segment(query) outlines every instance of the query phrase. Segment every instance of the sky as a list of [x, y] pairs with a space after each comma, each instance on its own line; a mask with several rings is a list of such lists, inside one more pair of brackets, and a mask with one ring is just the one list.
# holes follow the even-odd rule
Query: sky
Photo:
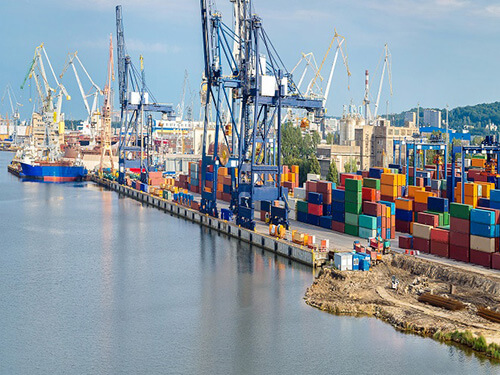
[[[361, 105], [364, 94], [364, 71], [370, 70], [372, 103], [376, 98], [382, 67], [380, 61], [386, 42], [391, 52], [393, 93], [391, 97], [387, 79], [383, 82], [379, 112], [400, 112], [418, 106], [444, 108], [447, 104], [451, 107], [498, 101], [500, 94], [500, 77], [498, 73], [500, 57], [500, 2], [489, 0], [253, 0], [254, 11], [262, 18], [264, 27], [288, 69], [292, 70], [302, 53], [313, 52], [319, 64], [325, 54], [335, 29], [346, 39], [344, 44], [352, 77], [348, 79], [340, 58], [337, 63], [327, 106], [329, 115], [340, 116], [345, 104]], [[78, 55], [95, 82], [103, 88], [106, 80], [109, 36], [112, 32], [115, 44], [115, 0], [0, 0], [0, 91], [10, 82], [23, 106], [20, 111], [23, 117], [29, 116], [33, 105], [27, 100], [36, 94], [33, 88], [20, 89], [36, 47], [43, 42], [57, 74], [62, 71], [68, 53], [78, 51]], [[182, 93], [184, 72], [188, 71], [191, 90], [199, 92], [203, 67], [200, 6], [198, 0], [122, 0], [125, 40], [128, 52], [138, 67], [140, 53], [144, 56], [147, 85], [159, 102], [178, 104]], [[69, 70], [62, 80], [72, 98], [62, 104], [67, 119], [81, 119], [85, 117], [85, 109], [73, 74]], [[229, 0], [214, 0], [226, 24], [232, 24], [232, 14]], [[326, 62], [323, 76], [327, 76], [333, 60], [333, 51]], [[1, 115], [11, 110], [5, 98], [0, 107]], [[199, 114], [199, 97], [195, 94], [195, 119]], [[91, 85], [80, 72], [85, 91]]]

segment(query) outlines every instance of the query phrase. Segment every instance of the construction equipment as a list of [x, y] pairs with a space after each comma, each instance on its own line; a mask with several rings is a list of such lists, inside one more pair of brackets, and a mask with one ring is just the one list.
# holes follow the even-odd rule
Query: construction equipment
[[23, 104], [19, 103], [10, 83], [6, 85], [4, 93], [2, 97], [1, 102], [3, 104], [6, 97], [7, 96], [9, 100], [11, 111], [11, 115], [14, 123], [14, 127], [11, 138], [14, 145], [17, 145], [18, 141], [17, 136], [17, 128], [20, 123], [20, 119], [19, 108]]
[[114, 172], [114, 165], [111, 144], [111, 136], [112, 126], [111, 122], [112, 104], [112, 81], [114, 81], [114, 66], [113, 51], [112, 34], [110, 34], [109, 55], [106, 84], [104, 88], [104, 102], [102, 111], [101, 132], [101, 149], [99, 167], [99, 175], [102, 176], [104, 160], [106, 156], [109, 158], [112, 172]]
[[136, 168], [140, 170], [142, 182], [147, 183], [149, 178], [149, 171], [152, 166], [152, 159], [153, 145], [152, 134], [154, 123], [151, 112], [161, 113], [165, 119], [175, 119], [172, 104], [159, 104], [146, 85], [145, 79], [144, 60], [140, 56], [140, 70], [136, 69], [132, 62], [131, 57], [126, 54], [122, 9], [120, 5], [116, 8], [117, 50], [117, 63], [119, 83], [119, 97], [121, 108], [121, 116], [120, 137], [118, 149], [119, 157], [119, 173], [118, 180], [119, 184], [125, 184], [125, 174], [127, 168]]
[[[206, 186], [208, 176], [213, 187], [217, 186], [217, 171], [220, 164], [218, 149], [220, 144], [226, 144], [230, 154], [228, 165], [237, 171], [232, 178], [232, 193], [231, 207], [236, 214], [236, 224], [254, 230], [254, 202], [259, 200], [268, 201], [286, 201], [286, 192], [281, 185], [281, 120], [283, 107], [302, 108], [310, 112], [322, 110], [322, 100], [309, 99], [300, 94], [292, 80], [291, 74], [287, 71], [262, 25], [262, 21], [254, 12], [251, 0], [233, 0], [234, 24], [231, 28], [222, 22], [222, 17], [212, 3], [209, 8], [207, 0], [200, 0], [205, 65], [203, 89], [204, 99], [204, 131], [202, 153], [201, 201], [200, 211], [218, 217], [216, 190]], [[270, 213], [274, 225], [282, 224], [288, 227], [288, 208], [285, 202], [285, 207], [273, 206]], [[209, 128], [215, 128], [214, 151], [210, 154], [207, 136]], [[223, 130], [230, 122], [232, 131], [229, 137]], [[216, 117], [214, 127], [210, 121], [210, 108]]]
[[[76, 51], [73, 53], [68, 54], [67, 61], [59, 77], [62, 79], [69, 66], [71, 66], [75, 76], [84, 104], [87, 114], [87, 118], [84, 122], [84, 129], [87, 125], [90, 130], [91, 145], [95, 144], [97, 135], [99, 131], [99, 124], [97, 123], [99, 116], [98, 104], [99, 96], [104, 94], [103, 93], [99, 86], [94, 82], [78, 56]], [[87, 77], [91, 84], [91, 88], [88, 95], [84, 89], [79, 75], [75, 65], [75, 59]], [[88, 98], [92, 96], [92, 106], [89, 105]]]
[[391, 287], [393, 290], [397, 290], [399, 285], [399, 281], [394, 274], [391, 279]]

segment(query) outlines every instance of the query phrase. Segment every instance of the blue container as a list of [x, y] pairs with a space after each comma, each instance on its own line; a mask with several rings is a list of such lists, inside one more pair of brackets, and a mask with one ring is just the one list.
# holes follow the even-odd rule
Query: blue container
[[335, 189], [336, 189], [336, 183], [332, 182], [330, 182], [331, 186], [332, 186], [332, 190]]
[[396, 214], [395, 212], [396, 220], [399, 220], [407, 222], [411, 222], [413, 219], [413, 211], [409, 211], [400, 209], [396, 209]]
[[490, 199], [486, 198], [479, 198], [478, 201], [478, 206], [481, 207], [486, 208], [490, 208]]
[[330, 216], [321, 216], [319, 220], [319, 226], [327, 229], [331, 229], [332, 225], [332, 217]]
[[213, 181], [214, 173], [212, 172], [206, 172], [205, 176], [205, 180], [208, 181]]
[[336, 189], [332, 189], [332, 201], [343, 202], [345, 201], [345, 192], [344, 190]]
[[332, 211], [332, 220], [343, 223], [345, 223], [345, 212], [343, 211]]
[[269, 201], [261, 201], [260, 203], [261, 207], [261, 211], [270, 212], [271, 210], [271, 202]]
[[449, 200], [446, 198], [433, 197], [429, 197], [428, 200], [428, 210], [432, 211], [441, 212], [448, 212], [449, 210]]
[[490, 198], [489, 207], [489, 208], [498, 209], [500, 209], [500, 202], [498, 202], [492, 201]]
[[470, 213], [470, 221], [482, 224], [490, 225], [494, 225], [496, 217], [495, 218], [495, 213], [496, 212], [482, 209], [479, 209], [475, 208], [477, 209], [472, 209]]
[[390, 229], [386, 229], [386, 238], [390, 238], [391, 236], [391, 230]]
[[370, 168], [369, 171], [369, 177], [371, 178], [380, 179], [383, 172], [383, 170], [376, 168]]
[[308, 213], [306, 212], [297, 211], [297, 221], [305, 223], [309, 222], [308, 221]]
[[352, 270], [355, 271], [359, 270], [359, 266], [360, 258], [355, 252], [353, 252], [352, 261]]
[[483, 224], [475, 222], [471, 222], [470, 225], [470, 234], [483, 237], [492, 238], [496, 236], [498, 231], [498, 226], [494, 225]]
[[229, 194], [231, 191], [231, 186], [229, 185], [223, 185], [223, 192], [227, 194]]
[[345, 202], [333, 201], [332, 202], [332, 212], [336, 211], [339, 212], [344, 212], [345, 210]]
[[309, 214], [308, 213], [307, 219], [307, 223], [312, 225], [319, 226], [319, 222], [320, 216]]
[[221, 211], [221, 216], [222, 220], [230, 221], [232, 219], [233, 215], [232, 211], [231, 211], [228, 209], [222, 208]]
[[309, 203], [316, 204], [320, 205], [323, 204], [323, 196], [321, 193], [309, 192], [308, 194], [308, 198], [307, 200]]
[[377, 218], [377, 228], [381, 228], [382, 226], [382, 217], [380, 216], [378, 217]]
[[495, 189], [490, 191], [490, 202], [500, 202], [500, 189]]
[[323, 204], [323, 215], [326, 216], [331, 216], [332, 210], [332, 205], [330, 204]]
[[380, 201], [380, 203], [390, 207], [391, 209], [391, 215], [395, 215], [396, 211], [395, 204], [394, 202], [382, 201]]

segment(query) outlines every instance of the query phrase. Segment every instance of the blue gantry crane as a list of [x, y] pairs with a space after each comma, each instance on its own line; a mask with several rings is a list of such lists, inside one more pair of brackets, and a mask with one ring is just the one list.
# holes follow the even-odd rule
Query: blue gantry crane
[[119, 4], [116, 9], [117, 55], [117, 64], [119, 87], [119, 99], [121, 107], [121, 120], [119, 144], [118, 150], [119, 156], [119, 172], [118, 181], [121, 185], [125, 183], [126, 168], [139, 168], [141, 172], [141, 179], [144, 183], [148, 183], [148, 174], [152, 164], [152, 152], [153, 144], [152, 133], [154, 122], [152, 112], [161, 113], [171, 120], [174, 116], [174, 110], [172, 104], [159, 104], [146, 86], [144, 65], [142, 55], [140, 59], [140, 71], [135, 67], [126, 51], [122, 13], [122, 9]]
[[[282, 107], [299, 108], [319, 114], [324, 110], [322, 100], [307, 99], [301, 94], [283, 63], [263, 26], [262, 21], [252, 10], [252, 0], [233, 0], [234, 22], [231, 28], [223, 22], [221, 14], [214, 8], [213, 2], [208, 5], [206, 0], [200, 0], [205, 68], [203, 85], [205, 114], [202, 153], [201, 201], [200, 211], [218, 217], [216, 193], [218, 167], [227, 165], [233, 167], [231, 207], [236, 216], [237, 225], [254, 230], [254, 205], [256, 201], [284, 201], [284, 208], [272, 205], [271, 218], [274, 223], [288, 225], [287, 191], [281, 185], [281, 133]], [[209, 144], [207, 135], [213, 128], [215, 132], [213, 144]], [[212, 181], [212, 189], [206, 187], [208, 181]], [[211, 110], [215, 118], [211, 121], [210, 114]]]

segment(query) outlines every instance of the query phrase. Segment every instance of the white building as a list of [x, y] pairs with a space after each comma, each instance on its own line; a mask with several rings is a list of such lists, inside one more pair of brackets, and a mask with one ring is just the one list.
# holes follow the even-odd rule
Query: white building
[[441, 111], [437, 110], [429, 109], [424, 109], [424, 121], [423, 119], [424, 124], [422, 125], [426, 126], [437, 127], [441, 127]]

